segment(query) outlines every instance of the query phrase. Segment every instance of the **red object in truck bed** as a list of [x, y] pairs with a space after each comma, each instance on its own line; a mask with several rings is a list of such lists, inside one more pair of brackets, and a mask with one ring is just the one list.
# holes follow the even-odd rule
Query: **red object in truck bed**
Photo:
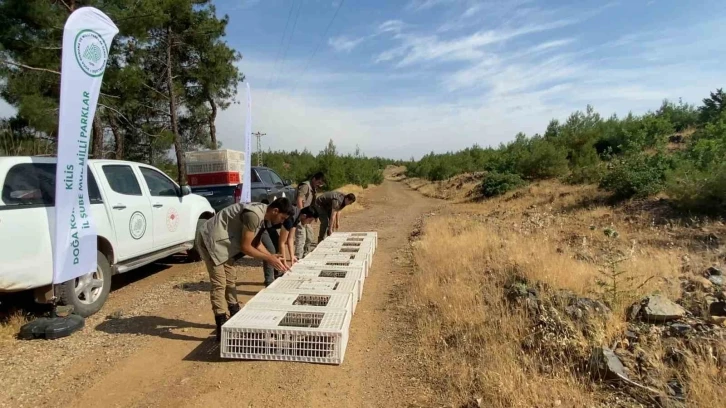
[[240, 172], [214, 172], [216, 173], [211, 173], [187, 175], [187, 179], [190, 186], [215, 185], [225, 185], [223, 184], [235, 185], [241, 183]]

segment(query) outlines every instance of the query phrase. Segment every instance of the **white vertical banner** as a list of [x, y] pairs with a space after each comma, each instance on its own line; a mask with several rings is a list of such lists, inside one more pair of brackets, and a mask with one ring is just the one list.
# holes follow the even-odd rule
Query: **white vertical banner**
[[251, 150], [252, 125], [251, 100], [250, 84], [246, 82], [247, 100], [247, 114], [245, 128], [245, 133], [244, 170], [242, 183], [243, 183], [241, 199], [242, 203], [251, 203], [251, 163], [252, 159]]
[[92, 218], [88, 192], [87, 159], [92, 137], [102, 137], [102, 135], [92, 135], [92, 124], [111, 43], [118, 30], [110, 18], [100, 11], [91, 7], [82, 7], [71, 13], [64, 27], [62, 50], [61, 82], [55, 200], [54, 283], [61, 283], [95, 271], [97, 267], [97, 238], [95, 225]]

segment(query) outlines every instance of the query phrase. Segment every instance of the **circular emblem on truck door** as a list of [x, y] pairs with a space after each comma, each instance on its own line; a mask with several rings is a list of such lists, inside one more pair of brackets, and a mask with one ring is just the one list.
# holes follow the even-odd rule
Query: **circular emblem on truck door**
[[175, 232], [177, 229], [180, 220], [179, 219], [179, 215], [176, 209], [172, 207], [171, 206], [167, 212], [167, 216], [166, 221], [167, 229], [171, 232]]
[[130, 234], [133, 238], [137, 240], [143, 237], [145, 233], [146, 227], [146, 219], [143, 213], [137, 211], [132, 214], [130, 218], [129, 225], [129, 230]]

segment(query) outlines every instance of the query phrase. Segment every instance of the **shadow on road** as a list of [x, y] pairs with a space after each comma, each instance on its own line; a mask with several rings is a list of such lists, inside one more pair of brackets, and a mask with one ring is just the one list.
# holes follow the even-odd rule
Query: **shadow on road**
[[207, 339], [183, 334], [187, 328], [214, 330], [215, 326], [207, 324], [194, 323], [176, 319], [171, 319], [155, 316], [135, 316], [126, 318], [110, 319], [104, 321], [95, 327], [96, 330], [111, 334], [139, 334], [177, 340], [194, 341], [202, 341]]
[[138, 269], [121, 274], [113, 276], [111, 287], [111, 291], [119, 290], [124, 287], [137, 282], [162, 271], [169, 269], [172, 265], [161, 263], [153, 263]]
[[187, 282], [181, 283], [175, 286], [175, 288], [180, 289], [184, 291], [191, 292], [204, 292], [209, 293], [211, 289], [211, 284], [207, 281], [199, 281], [197, 282]]
[[[187, 292], [194, 292], [209, 293], [211, 290], [211, 286], [210, 282], [206, 281], [199, 281], [197, 282], [189, 282], [181, 283], [175, 286], [175, 288], [180, 289]], [[260, 282], [237, 282], [237, 286], [264, 286], [264, 283]], [[252, 296], [256, 295], [260, 291], [248, 290], [238, 290], [238, 295], [245, 295]]]
[[205, 362], [225, 362], [230, 360], [220, 358], [220, 347], [213, 335], [212, 336], [203, 341], [186, 356], [185, 356], [182, 361]]

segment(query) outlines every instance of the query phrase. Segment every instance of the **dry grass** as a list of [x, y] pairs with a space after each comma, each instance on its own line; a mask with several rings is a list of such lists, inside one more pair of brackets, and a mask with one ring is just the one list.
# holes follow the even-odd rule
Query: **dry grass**
[[[456, 407], [481, 397], [486, 403], [481, 406], [498, 407], [522, 407], [545, 406], [591, 406], [595, 400], [588, 391], [587, 385], [577, 380], [565, 370], [557, 369], [549, 375], [538, 374], [536, 358], [522, 352], [521, 342], [526, 334], [525, 316], [515, 312], [503, 302], [503, 270], [517, 268], [517, 262], [524, 260], [526, 270], [539, 276], [546, 275], [549, 271], [540, 272], [532, 260], [521, 258], [534, 251], [526, 246], [510, 242], [510, 237], [500, 236], [482, 225], [463, 229], [458, 218], [447, 217], [430, 220], [424, 228], [424, 239], [415, 245], [415, 258], [419, 271], [414, 275], [410, 300], [417, 316], [420, 350], [430, 375], [441, 392], [442, 401], [452, 401]], [[568, 285], [580, 289], [584, 287], [582, 279], [574, 273], [569, 275]], [[513, 247], [519, 249], [514, 254], [509, 251]]]
[[387, 179], [393, 181], [400, 181], [405, 179], [406, 167], [404, 166], [398, 166], [388, 165], [383, 171], [383, 176]]
[[[504, 301], [505, 284], [515, 275], [546, 284], [551, 290], [568, 289], [579, 295], [604, 300], [614, 309], [597, 338], [584, 341], [581, 336], [568, 345], [574, 354], [585, 354], [592, 345], [607, 345], [623, 341], [626, 307], [645, 295], [657, 292], [678, 300], [684, 275], [699, 274], [703, 267], [717, 261], [725, 253], [692, 243], [704, 228], [726, 237], [726, 227], [718, 223], [693, 228], [659, 219], [655, 211], [609, 206], [595, 187], [563, 185], [548, 181], [481, 203], [458, 204], [450, 207], [451, 214], [429, 218], [424, 225], [422, 239], [412, 243], [418, 272], [413, 276], [408, 301], [417, 325], [416, 335], [423, 364], [442, 399], [436, 403], [453, 402], [456, 407], [481, 397], [488, 407], [607, 406], [631, 406], [626, 398], [614, 403], [612, 391], [593, 383], [573, 367], [572, 361], [563, 361], [541, 352], [524, 352], [522, 341], [532, 334], [529, 317]], [[684, 369], [676, 369], [664, 363], [667, 346], [656, 341], [642, 343], [653, 360], [649, 372], [660, 385], [674, 376], [686, 379], [689, 385], [689, 403], [695, 406], [713, 406], [713, 401], [723, 401], [726, 393], [724, 368], [717, 360], [726, 350], [722, 340], [704, 352], [688, 351]], [[618, 280], [617, 297], [610, 297], [599, 282], [607, 279], [608, 261], [615, 258], [627, 258], [616, 267], [625, 272]], [[618, 232], [617, 237], [606, 237], [605, 229]]]
[[351, 193], [356, 195], [356, 202], [349, 206], [346, 206], [343, 211], [345, 213], [351, 213], [360, 211], [365, 209], [365, 196], [371, 189], [376, 187], [376, 185], [370, 185], [366, 188], [356, 185], [348, 184], [335, 190], [347, 194]]
[[8, 316], [0, 320], [0, 342], [3, 342], [15, 339], [20, 329], [24, 324], [28, 323], [28, 320], [25, 315], [18, 311], [15, 311], [8, 314]]
[[417, 178], [406, 178], [402, 176], [397, 179], [402, 180], [411, 188], [418, 191], [424, 195], [429, 197], [457, 201], [462, 201], [469, 200], [478, 195], [477, 191], [484, 173], [469, 173], [455, 176], [447, 180], [433, 182], [428, 180]]

